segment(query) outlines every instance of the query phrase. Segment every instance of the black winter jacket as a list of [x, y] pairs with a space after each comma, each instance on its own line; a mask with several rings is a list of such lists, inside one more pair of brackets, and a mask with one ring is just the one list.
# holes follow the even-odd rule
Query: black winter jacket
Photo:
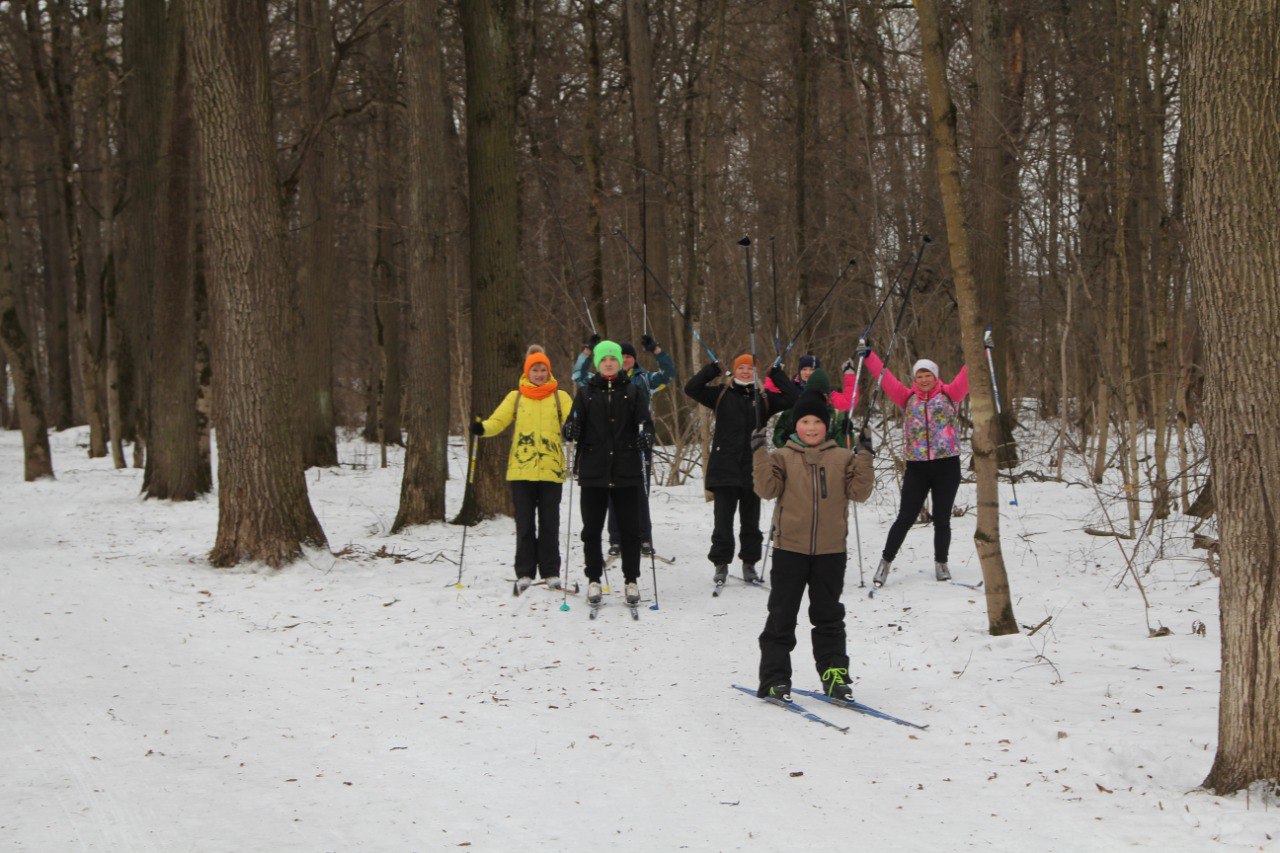
[[597, 373], [578, 391], [569, 418], [571, 423], [577, 419], [579, 433], [575, 466], [582, 486], [614, 488], [642, 486], [644, 481], [640, 433], [641, 426], [651, 436], [653, 428], [646, 396], [642, 390], [621, 374], [609, 380]]
[[[709, 456], [705, 482], [706, 489], [729, 488], [753, 489], [750, 437], [755, 427], [755, 385], [741, 386], [727, 378], [722, 386], [708, 386], [709, 382], [721, 373], [717, 364], [710, 364], [693, 376], [685, 387], [685, 394], [715, 412], [712, 448]], [[780, 368], [775, 367], [768, 375], [780, 392], [765, 391], [762, 417], [764, 421], [778, 412], [791, 408], [799, 397], [794, 385]]]

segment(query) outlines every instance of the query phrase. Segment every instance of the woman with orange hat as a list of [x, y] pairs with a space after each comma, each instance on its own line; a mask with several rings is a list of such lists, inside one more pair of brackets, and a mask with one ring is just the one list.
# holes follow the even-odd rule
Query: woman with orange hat
[[738, 556], [742, 563], [743, 578], [749, 582], [762, 580], [754, 568], [761, 558], [763, 538], [759, 525], [760, 501], [753, 488], [751, 434], [776, 413], [790, 408], [799, 396], [794, 384], [777, 365], [769, 373], [773, 386], [764, 390], [762, 399], [757, 393], [755, 360], [749, 352], [734, 359], [732, 379], [720, 387], [711, 387], [708, 383], [725, 372], [717, 361], [709, 364], [691, 378], [684, 388], [688, 396], [713, 411], [715, 418], [712, 445], [706, 468], [705, 486], [714, 496], [714, 526], [708, 558], [714, 567], [713, 580], [718, 589], [727, 580], [728, 566], [734, 555], [734, 516], [739, 517]]
[[470, 431], [480, 437], [496, 436], [514, 423], [514, 430], [507, 470], [515, 511], [517, 541], [515, 554], [516, 596], [527, 589], [539, 572], [550, 588], [559, 588], [561, 558], [558, 542], [559, 511], [566, 466], [560, 431], [574, 403], [569, 394], [560, 390], [551, 372], [550, 362], [542, 347], [535, 344], [529, 347], [518, 388], [509, 393], [487, 421], [476, 418]]

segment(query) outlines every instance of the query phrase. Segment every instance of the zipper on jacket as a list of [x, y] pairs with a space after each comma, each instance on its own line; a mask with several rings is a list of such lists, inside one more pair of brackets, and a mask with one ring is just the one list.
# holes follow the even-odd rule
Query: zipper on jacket
[[810, 554], [816, 554], [818, 527], [819, 499], [819, 480], [818, 475], [819, 467], [815, 465], [811, 465], [812, 473], [813, 495], [813, 507], [811, 531], [811, 541]]
[[821, 490], [821, 497], [825, 500], [828, 496], [827, 481], [826, 476], [825, 467], [819, 467], [819, 474]]
[[928, 460], [932, 460], [931, 441], [931, 433], [929, 423], [929, 399], [923, 399], [924, 420], [926, 439], [926, 456]]

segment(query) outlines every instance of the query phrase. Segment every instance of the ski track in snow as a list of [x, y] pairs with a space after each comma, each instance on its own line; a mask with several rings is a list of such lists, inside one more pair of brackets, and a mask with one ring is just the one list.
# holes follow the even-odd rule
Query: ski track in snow
[[[733, 691], [730, 683], [754, 685], [767, 593], [731, 583], [714, 599], [707, 550], [712, 515], [699, 484], [655, 489], [652, 505], [657, 543], [677, 564], [658, 567], [660, 611], [643, 604], [634, 623], [616, 590], [593, 623], [583, 595], [562, 597], [537, 589], [511, 597], [512, 520], [487, 521], [469, 531], [463, 590], [453, 588], [455, 564], [371, 557], [376, 550], [456, 555], [462, 529], [443, 524], [388, 536], [399, 492], [400, 452], [380, 471], [375, 448], [344, 442], [342, 459], [370, 467], [307, 472], [311, 498], [335, 552], [350, 544], [369, 550], [343, 558], [320, 552], [284, 570], [212, 570], [204, 559], [216, 532], [216, 497], [178, 506], [139, 499], [141, 472], [85, 458], [80, 430], [52, 435], [58, 481], [22, 484], [20, 435], [0, 432], [0, 847], [18, 850], [442, 850], [789, 849], [801, 838], [871, 850], [1280, 850], [1280, 808], [1197, 790], [1214, 757], [1217, 689], [1217, 583], [1197, 561], [1159, 561], [1146, 579], [1154, 623], [1170, 626], [1172, 636], [1148, 639], [1136, 589], [1115, 586], [1125, 565], [1115, 543], [1080, 531], [1096, 512], [1091, 492], [1058, 484], [1020, 483], [1021, 507], [1002, 506], [1004, 549], [1020, 623], [1054, 620], [1034, 636], [988, 637], [983, 593], [932, 581], [931, 528], [912, 530], [887, 586], [872, 599], [860, 588], [852, 532], [845, 598], [856, 699], [929, 728], [924, 733], [802, 698], [802, 706], [851, 730], [844, 735]], [[897, 504], [889, 463], [880, 459], [876, 494], [859, 512], [868, 580]], [[977, 581], [972, 513], [953, 522], [952, 572], [957, 582]], [[817, 688], [804, 609], [793, 659], [796, 687]], [[580, 513], [575, 505], [571, 574], [581, 581]], [[962, 485], [956, 504], [974, 506], [973, 485]], [[462, 499], [459, 475], [449, 484], [451, 509]], [[646, 600], [654, 595], [647, 561], [640, 581]], [[455, 439], [453, 465], [460, 476], [465, 451]], [[1171, 539], [1171, 556], [1185, 556], [1184, 540]], [[1208, 625], [1207, 638], [1190, 632], [1195, 619]]]

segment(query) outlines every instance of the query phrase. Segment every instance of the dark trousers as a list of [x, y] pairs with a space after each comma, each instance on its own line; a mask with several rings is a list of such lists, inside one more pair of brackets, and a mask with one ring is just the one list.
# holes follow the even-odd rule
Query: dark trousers
[[735, 513], [739, 519], [739, 558], [745, 563], [758, 563], [761, 557], [763, 536], [760, 530], [759, 521], [761, 501], [752, 489], [734, 488], [718, 488], [714, 490], [714, 526], [708, 559], [715, 565], [728, 564], [733, 560], [734, 532], [733, 528]]
[[766, 624], [759, 638], [761, 657], [759, 675], [762, 688], [791, 681], [792, 673], [790, 653], [795, 648], [797, 619], [802, 598], [807, 588], [809, 597], [809, 618], [812, 625], [811, 637], [815, 662], [819, 677], [830, 667], [849, 668], [844, 620], [845, 608], [840, 601], [847, 559], [846, 553], [811, 555], [775, 549], [770, 574], [770, 591]]
[[558, 542], [558, 531], [562, 484], [550, 482], [509, 480], [515, 509], [516, 539], [515, 569], [517, 577], [534, 577], [538, 570], [544, 579], [556, 576], [560, 571], [561, 557]]
[[951, 512], [961, 479], [960, 457], [956, 456], [934, 460], [907, 462], [898, 514], [889, 532], [882, 556], [886, 561], [893, 562], [909, 530], [920, 513], [927, 495], [932, 492], [932, 514], [934, 530], [934, 554], [936, 562], [947, 562], [951, 537]]
[[[645, 491], [643, 486], [640, 485], [637, 505], [639, 513], [639, 538], [642, 543], [652, 543], [653, 541], [648, 495]], [[617, 512], [611, 497], [609, 504], [607, 524], [610, 545], [619, 545], [621, 540], [617, 519]]]
[[618, 488], [586, 487], [581, 488], [582, 541], [584, 548], [585, 574], [590, 581], [600, 581], [604, 565], [601, 536], [610, 502], [614, 504], [620, 528], [620, 542], [622, 569], [626, 581], [636, 581], [640, 572], [640, 550], [638, 504], [641, 490], [631, 486]]

